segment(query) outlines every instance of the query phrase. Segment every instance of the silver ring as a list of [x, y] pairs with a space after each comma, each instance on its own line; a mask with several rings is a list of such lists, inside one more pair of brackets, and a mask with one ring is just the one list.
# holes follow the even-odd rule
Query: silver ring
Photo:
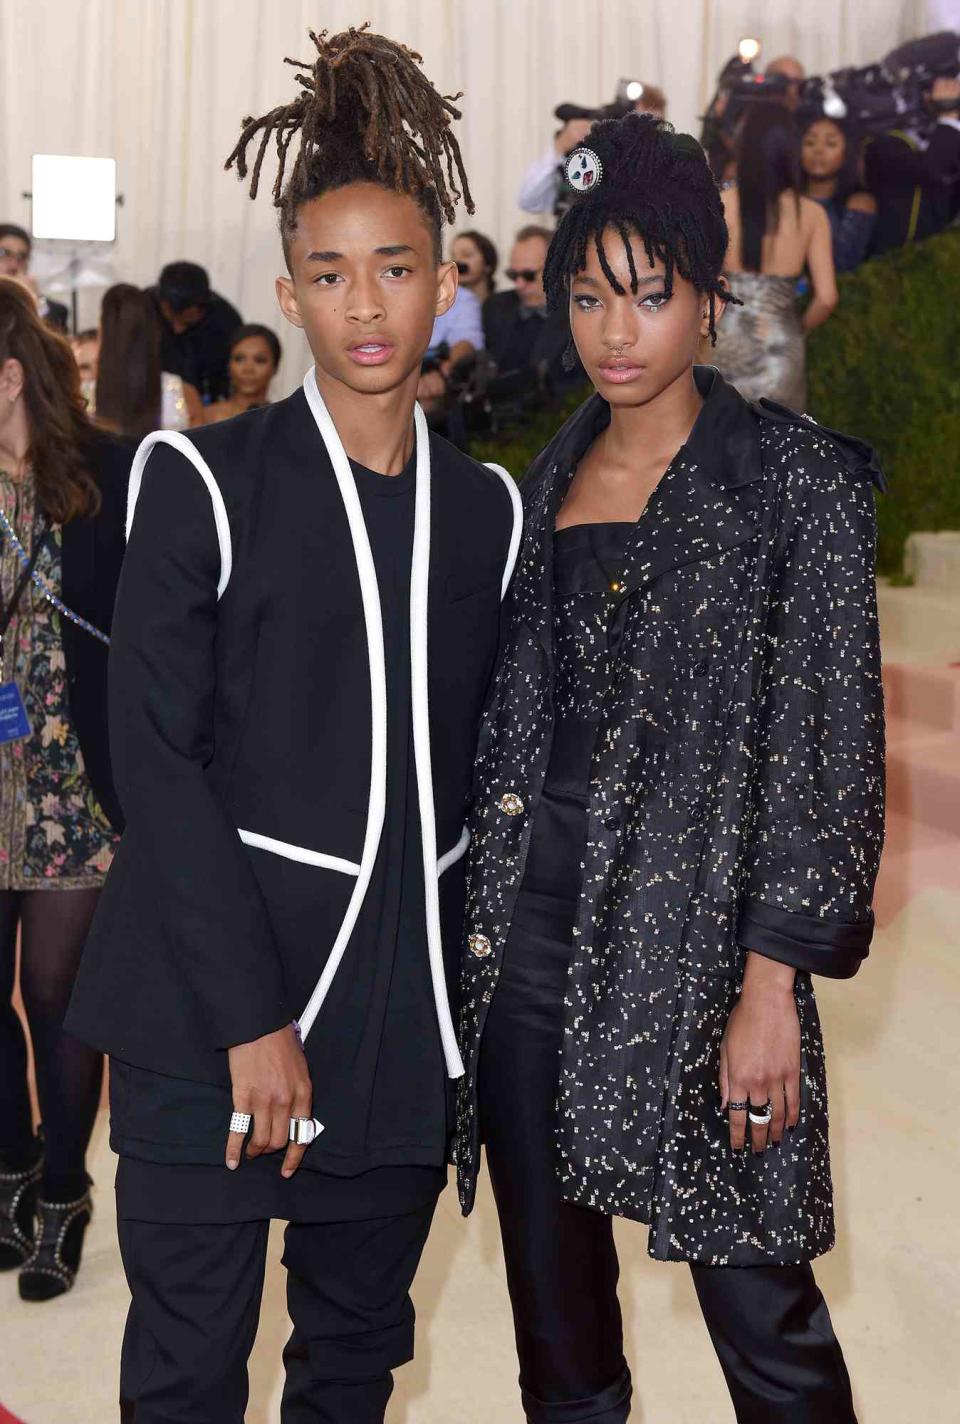
[[314, 1118], [291, 1117], [289, 1127], [289, 1141], [294, 1144], [306, 1146], [311, 1144], [324, 1129], [323, 1124]]
[[750, 1105], [748, 1100], [736, 1101], [729, 1101], [727, 1105], [728, 1112], [740, 1112], [747, 1111]]
[[772, 1104], [769, 1100], [764, 1107], [758, 1110], [753, 1109], [748, 1111], [748, 1119], [752, 1124], [765, 1126], [770, 1124], [773, 1114]]
[[229, 1131], [238, 1133], [245, 1134], [249, 1131], [252, 1121], [252, 1115], [235, 1111], [230, 1120], [230, 1126]]

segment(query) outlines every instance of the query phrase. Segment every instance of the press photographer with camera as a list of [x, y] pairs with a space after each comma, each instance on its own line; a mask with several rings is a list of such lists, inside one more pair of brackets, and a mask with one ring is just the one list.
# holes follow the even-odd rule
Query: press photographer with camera
[[867, 186], [877, 199], [878, 215], [870, 251], [874, 256], [933, 235], [950, 225], [960, 214], [960, 76], [940, 75], [933, 80], [927, 95], [929, 109], [936, 120], [926, 133], [923, 126], [894, 127], [868, 140], [865, 150], [865, 176]]
[[557, 202], [563, 190], [562, 179], [563, 159], [585, 140], [595, 121], [619, 116], [632, 110], [662, 118], [666, 116], [667, 100], [661, 88], [634, 80], [623, 80], [613, 104], [594, 109], [583, 108], [572, 104], [560, 104], [554, 113], [562, 125], [549, 147], [529, 165], [521, 182], [517, 198], [518, 207], [529, 213], [556, 213]]

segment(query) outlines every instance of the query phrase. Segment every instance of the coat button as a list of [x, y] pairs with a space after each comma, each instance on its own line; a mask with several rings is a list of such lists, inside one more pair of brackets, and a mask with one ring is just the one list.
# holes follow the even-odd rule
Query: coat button
[[605, 818], [602, 823], [605, 828], [609, 830], [618, 830], [620, 823], [618, 817], [612, 815]]
[[490, 939], [486, 935], [480, 934], [471, 934], [468, 939], [469, 949], [474, 956], [482, 959], [490, 956], [492, 952], [492, 944]]
[[512, 817], [522, 814], [525, 808], [523, 799], [515, 792], [510, 791], [503, 794], [500, 799], [498, 804], [501, 811], [505, 814]]

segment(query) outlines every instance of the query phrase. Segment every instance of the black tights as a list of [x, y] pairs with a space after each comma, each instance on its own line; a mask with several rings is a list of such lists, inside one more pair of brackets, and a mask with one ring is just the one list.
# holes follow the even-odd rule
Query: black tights
[[76, 1200], [86, 1189], [85, 1156], [99, 1102], [103, 1068], [102, 1055], [65, 1032], [62, 1027], [81, 956], [99, 896], [99, 889], [61, 890], [47, 889], [35, 891], [0, 891], [0, 1161], [15, 1169], [32, 1160], [33, 1132], [27, 1073], [27, 1045], [21, 1022], [12, 1002], [16, 971], [17, 930], [21, 935], [20, 987], [33, 1048], [38, 1095], [46, 1142], [42, 1193], [50, 1201]]

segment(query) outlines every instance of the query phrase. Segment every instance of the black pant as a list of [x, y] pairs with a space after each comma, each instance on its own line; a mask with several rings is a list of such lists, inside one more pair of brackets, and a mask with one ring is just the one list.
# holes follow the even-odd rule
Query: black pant
[[20, 987], [33, 1045], [38, 1095], [46, 1142], [42, 1191], [47, 1200], [73, 1201], [86, 1191], [85, 1156], [98, 1107], [103, 1073], [103, 1056], [63, 1030], [63, 1023], [87, 934], [98, 901], [99, 889], [46, 889], [34, 891], [0, 891], [0, 1164], [15, 1169], [34, 1159], [33, 1130], [27, 1075], [27, 1051], [23, 1028], [12, 1001], [15, 980], [17, 929], [21, 936]]
[[[503, 971], [488, 1014], [479, 1068], [481, 1130], [498, 1210], [515, 1326], [523, 1403], [530, 1424], [621, 1424], [630, 1414], [631, 1381], [623, 1352], [622, 1322], [617, 1293], [619, 1271], [611, 1217], [562, 1201], [556, 1168], [555, 1123], [564, 988], [571, 950], [562, 914], [551, 914], [542, 897], [522, 896], [505, 951]], [[728, 1384], [739, 1424], [856, 1424], [847, 1374], [826, 1306], [809, 1265], [744, 1268], [691, 1266], [699, 1302]], [[682, 1389], [682, 1361], [678, 1361], [677, 1388]]]
[[[121, 1417], [125, 1424], [242, 1424], [248, 1396], [247, 1361], [256, 1337], [265, 1267], [269, 1222], [263, 1221], [220, 1226], [147, 1223], [121, 1219], [118, 1225], [123, 1262], [132, 1297], [121, 1357]], [[294, 1328], [284, 1351], [286, 1378], [281, 1413], [283, 1424], [381, 1424], [393, 1388], [391, 1371], [413, 1357], [414, 1309], [408, 1293], [430, 1228], [435, 1202], [410, 1214], [376, 1220], [287, 1225], [283, 1261], [287, 1269], [287, 1305]]]

